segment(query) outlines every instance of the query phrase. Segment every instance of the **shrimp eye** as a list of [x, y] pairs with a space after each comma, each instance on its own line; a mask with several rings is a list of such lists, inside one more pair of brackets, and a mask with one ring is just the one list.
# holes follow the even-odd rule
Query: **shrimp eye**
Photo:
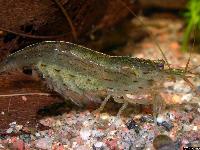
[[22, 68], [24, 69], [22, 70], [24, 74], [31, 75], [32, 75], [32, 68], [26, 66]]
[[159, 70], [163, 70], [164, 68], [165, 61], [163, 60], [157, 60], [153, 62], [157, 63], [156, 64], [156, 68], [157, 66]]
[[164, 64], [158, 64], [158, 68], [161, 70], [165, 69], [164, 68]]

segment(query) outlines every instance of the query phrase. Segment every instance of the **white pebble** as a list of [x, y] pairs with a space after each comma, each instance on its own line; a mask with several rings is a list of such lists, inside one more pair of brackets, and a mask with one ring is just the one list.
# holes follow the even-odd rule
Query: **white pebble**
[[169, 119], [171, 120], [175, 120], [175, 115], [172, 113], [167, 114], [169, 115]]
[[97, 137], [95, 138], [100, 137], [104, 136], [104, 132], [103, 132], [96, 130], [92, 130], [92, 137]]
[[189, 94], [186, 94], [182, 96], [181, 100], [184, 102], [184, 101], [187, 102], [192, 101], [190, 100], [194, 97], [193, 96], [190, 92]]
[[193, 131], [198, 131], [198, 126], [193, 126]]
[[0, 148], [4, 149], [4, 147], [1, 143], [0, 146]]
[[185, 145], [189, 144], [189, 141], [187, 139], [183, 139], [182, 142], [183, 145]]
[[59, 127], [59, 126], [63, 125], [62, 124], [60, 120], [57, 120], [55, 124], [55, 126]]
[[37, 148], [42, 149], [51, 149], [52, 145], [52, 139], [48, 137], [44, 138], [41, 139], [37, 140], [36, 139], [36, 144], [35, 144]]
[[13, 132], [13, 128], [10, 128], [6, 130], [6, 134], [7, 132], [8, 134]]
[[193, 127], [190, 125], [185, 125], [187, 124], [183, 125], [183, 131], [187, 132], [192, 130]]
[[101, 119], [104, 120], [108, 120], [109, 118], [109, 114], [107, 113], [101, 113], [100, 116]]
[[156, 119], [157, 122], [161, 124], [164, 120], [165, 122], [165, 117], [161, 115], [158, 115], [158, 117]]
[[130, 94], [126, 94], [127, 97], [131, 99], [135, 99], [137, 97], [134, 95]]
[[4, 115], [6, 113], [2, 111], [1, 114], [2, 115]]
[[40, 137], [40, 133], [36, 132], [35, 135], [36, 137]]
[[183, 81], [179, 81], [181, 82], [177, 82], [174, 86], [174, 91], [180, 93], [187, 93], [191, 91], [191, 88], [188, 86], [186, 87]]
[[27, 101], [27, 97], [25, 96], [23, 96], [21, 97], [23, 101]]
[[91, 134], [91, 130], [88, 128], [82, 128], [80, 131], [80, 135], [83, 140], [88, 140]]
[[93, 145], [97, 148], [100, 148], [104, 146], [104, 143], [102, 142], [98, 142]]
[[15, 129], [17, 130], [15, 131], [20, 131], [23, 127], [23, 125], [16, 125]]
[[18, 123], [15, 122], [13, 122], [8, 125], [13, 126], [14, 126]]

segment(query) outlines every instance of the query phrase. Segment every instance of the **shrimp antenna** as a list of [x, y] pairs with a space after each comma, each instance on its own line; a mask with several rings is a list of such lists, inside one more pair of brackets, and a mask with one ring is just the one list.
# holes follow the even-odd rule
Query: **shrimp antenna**
[[195, 26], [193, 30], [194, 36], [194, 37], [191, 50], [189, 48], [190, 54], [188, 60], [185, 67], [185, 74], [188, 70], [189, 64], [191, 57], [191, 53], [194, 49], [195, 41], [196, 32], [196, 28]]
[[73, 23], [72, 22], [72, 21], [69, 15], [65, 9], [62, 5], [58, 0], [54, 0], [54, 1], [60, 9], [68, 22], [70, 27], [72, 31], [72, 35], [75, 41], [76, 39], [77, 41], [77, 35], [78, 37], [77, 32]]
[[[191, 52], [193, 51], [195, 43], [196, 28], [195, 26], [193, 30], [194, 37], [192, 45], [192, 47], [193, 48], [189, 49], [190, 53], [188, 60], [186, 64], [185, 68], [184, 72], [185, 71], [186, 74], [187, 72], [187, 71], [191, 72], [189, 71], [194, 70], [192, 69], [188, 70], [189, 65], [189, 64], [191, 57]], [[200, 96], [200, 93], [196, 90], [194, 86], [190, 81], [188, 78], [185, 77], [183, 78], [185, 82], [186, 81], [194, 92], [198, 95]]]
[[[166, 63], [169, 68], [170, 69], [171, 69], [170, 65], [163, 51], [157, 41], [155, 37], [152, 33], [152, 32], [149, 31], [150, 37], [151, 39], [154, 43], [161, 53]], [[147, 24], [146, 26], [140, 18], [138, 18], [138, 17], [127, 5], [122, 1], [124, 0], [119, 0], [119, 2], [123, 4], [129, 11], [135, 18], [136, 16], [136, 18], [144, 28], [147, 28]]]
[[[161, 53], [163, 57], [166, 62], [167, 65], [170, 70], [171, 70], [170, 64], [169, 63], [164, 53], [156, 39], [156, 37], [152, 34], [153, 33], [149, 31], [150, 37], [151, 39], [154, 43]], [[123, 5], [127, 8], [125, 9], [128, 9], [131, 14], [136, 17], [136, 18], [144, 28], [147, 28], [147, 24], [146, 26], [140, 18], [138, 18], [138, 17], [126, 4], [123, 0], [117, 0]], [[200, 96], [200, 93], [197, 91], [196, 91], [194, 86], [186, 76], [184, 76], [183, 79], [186, 83], [188, 83], [191, 88], [194, 92]], [[189, 64], [191, 57], [191, 50], [193, 50], [195, 41], [195, 39], [194, 37], [192, 48], [190, 51], [190, 55], [186, 64], [184, 72], [187, 73], [185, 72], [190, 71], [194, 69], [188, 70]], [[193, 30], [194, 32], [194, 36], [196, 32], [195, 31], [195, 30]]]

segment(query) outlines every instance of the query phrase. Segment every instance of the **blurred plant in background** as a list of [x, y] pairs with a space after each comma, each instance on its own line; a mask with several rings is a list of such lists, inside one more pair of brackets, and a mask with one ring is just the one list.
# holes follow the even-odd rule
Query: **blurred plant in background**
[[[188, 50], [188, 43], [190, 39], [192, 31], [195, 30], [195, 32], [200, 29], [200, 0], [189, 0], [187, 5], [187, 9], [188, 9], [184, 14], [185, 17], [187, 22], [187, 26], [184, 33], [183, 39], [182, 48], [184, 51]], [[198, 40], [198, 34], [199, 33], [195, 33], [196, 36], [197, 34], [197, 37], [193, 37]]]

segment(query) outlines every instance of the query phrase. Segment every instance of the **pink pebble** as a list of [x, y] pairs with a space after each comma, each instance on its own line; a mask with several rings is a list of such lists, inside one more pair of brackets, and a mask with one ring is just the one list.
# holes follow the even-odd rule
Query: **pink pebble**
[[13, 147], [17, 149], [18, 150], [24, 150], [25, 149], [25, 145], [23, 141], [22, 140], [18, 140], [13, 143]]

